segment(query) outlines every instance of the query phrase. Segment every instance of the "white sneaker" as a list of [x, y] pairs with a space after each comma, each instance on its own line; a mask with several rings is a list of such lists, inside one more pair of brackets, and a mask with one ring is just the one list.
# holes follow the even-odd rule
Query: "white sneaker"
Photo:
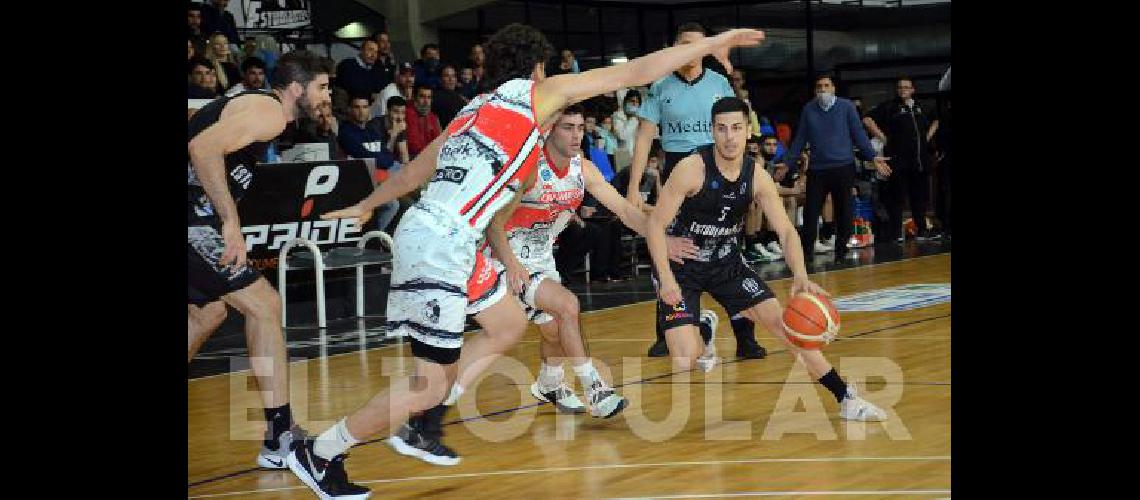
[[711, 371], [718, 361], [716, 353], [715, 339], [719, 320], [717, 314], [711, 310], [701, 310], [699, 319], [701, 323], [709, 323], [712, 333], [708, 342], [705, 343], [705, 348], [703, 353], [696, 361], [701, 370], [705, 373]]
[[587, 400], [589, 401], [591, 415], [597, 418], [608, 418], [612, 417], [623, 410], [627, 405], [627, 400], [618, 394], [600, 379], [595, 379], [591, 385], [586, 389]]
[[859, 396], [854, 385], [849, 383], [846, 396], [840, 404], [839, 415], [842, 419], [860, 421], [881, 421], [886, 420], [886, 416], [885, 412], [873, 404], [865, 400]]
[[532, 396], [539, 400], [554, 404], [559, 412], [572, 414], [583, 413], [586, 411], [586, 406], [582, 402], [567, 385], [563, 380], [558, 386], [550, 388], [543, 386], [537, 381], [532, 384], [530, 388]]
[[775, 241], [771, 241], [767, 246], [768, 251], [774, 254], [778, 255], [782, 257], [783, 255], [782, 249], [779, 244]]
[[820, 241], [816, 240], [814, 247], [814, 253], [819, 254], [826, 253], [834, 251], [834, 247], [828, 245]]

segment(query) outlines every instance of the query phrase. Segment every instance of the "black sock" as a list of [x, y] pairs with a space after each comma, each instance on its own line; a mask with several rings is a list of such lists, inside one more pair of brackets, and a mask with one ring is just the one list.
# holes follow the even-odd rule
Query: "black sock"
[[760, 238], [759, 237], [760, 242], [766, 246], [770, 243], [778, 240], [778, 235], [773, 231], [767, 230], [762, 232]]
[[441, 403], [432, 408], [426, 410], [416, 418], [416, 424], [413, 425], [424, 437], [439, 440], [442, 436], [442, 428], [444, 416], [449, 408]]
[[820, 378], [819, 382], [827, 388], [831, 392], [837, 400], [837, 402], [841, 402], [847, 393], [847, 385], [839, 376], [833, 367], [829, 372]]
[[755, 325], [753, 321], [745, 317], [740, 317], [731, 319], [731, 323], [734, 334], [738, 342], [742, 339], [755, 339], [755, 332], [754, 334]]
[[268, 408], [264, 409], [264, 413], [270, 433], [270, 438], [265, 441], [266, 448], [276, 449], [278, 445], [278, 440], [280, 436], [292, 426], [292, 418], [290, 406], [287, 402], [286, 404], [276, 408]]
[[705, 322], [701, 321], [699, 324], [699, 330], [703, 343], [707, 344], [710, 340], [712, 338], [713, 332], [711, 328], [711, 325]]
[[821, 240], [828, 240], [834, 233], [835, 226], [834, 222], [825, 222], [821, 226], [819, 233]]

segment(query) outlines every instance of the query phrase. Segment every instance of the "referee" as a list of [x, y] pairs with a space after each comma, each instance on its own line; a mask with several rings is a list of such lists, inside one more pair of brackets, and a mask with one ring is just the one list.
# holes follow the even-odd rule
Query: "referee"
[[[701, 59], [696, 59], [675, 72], [652, 83], [643, 103], [638, 109], [639, 122], [626, 197], [637, 207], [643, 204], [639, 188], [648, 158], [649, 151], [659, 126], [662, 146], [665, 153], [665, 160], [661, 173], [661, 185], [665, 183], [675, 165], [699, 147], [713, 143], [711, 128], [711, 108], [719, 98], [735, 96], [735, 92], [725, 76], [705, 68]], [[767, 352], [756, 342], [753, 322], [743, 317], [731, 320], [737, 342], [737, 356], [744, 358], [763, 358]], [[688, 22], [679, 26], [675, 35], [674, 45], [693, 43], [705, 38], [705, 28], [698, 22]], [[659, 321], [656, 325], [656, 341], [647, 353], [651, 357], [668, 356], [668, 348]], [[712, 331], [702, 327], [702, 336], [707, 342]]]

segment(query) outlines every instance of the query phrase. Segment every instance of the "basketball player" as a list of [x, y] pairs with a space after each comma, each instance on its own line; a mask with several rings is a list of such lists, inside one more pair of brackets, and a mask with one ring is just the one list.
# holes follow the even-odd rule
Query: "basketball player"
[[[391, 334], [408, 334], [415, 359], [413, 377], [393, 379], [390, 389], [379, 394], [315, 438], [298, 442], [287, 459], [291, 470], [322, 499], [367, 498], [369, 489], [350, 483], [344, 465], [346, 450], [361, 440], [407, 420], [409, 414], [431, 408], [443, 400], [455, 378], [468, 302], [468, 281], [482, 257], [478, 249], [489, 224], [503, 225], [526, 185], [532, 181], [540, 150], [541, 126], [569, 104], [616, 89], [647, 83], [692, 59], [711, 53], [726, 62], [729, 47], [758, 44], [764, 33], [754, 30], [733, 30], [699, 43], [665, 49], [620, 65], [546, 78], [544, 64], [551, 47], [540, 31], [528, 26], [512, 23], [499, 31], [487, 42], [487, 86], [495, 91], [474, 98], [419, 156], [363, 200], [350, 208], [324, 214], [323, 218], [356, 218], [364, 223], [374, 208], [430, 181], [417, 203], [406, 212], [396, 231], [393, 266], [387, 314]], [[516, 344], [525, 329], [525, 318], [515, 298], [505, 299], [505, 287], [497, 284], [486, 297], [491, 305], [474, 316], [485, 332], [467, 344], [473, 359], [499, 355]], [[493, 239], [489, 243], [498, 255], [511, 250]]]
[[[562, 362], [567, 357], [586, 394], [590, 413], [595, 417], [610, 418], [625, 408], [627, 401], [601, 378], [588, 355], [580, 331], [578, 298], [563, 286], [554, 262], [553, 245], [556, 238], [571, 220], [586, 191], [614, 212], [629, 228], [644, 235], [645, 215], [606, 182], [593, 162], [582, 157], [581, 145], [585, 129], [584, 110], [580, 104], [573, 104], [562, 112], [546, 140], [538, 165], [538, 182], [523, 194], [520, 206], [508, 219], [504, 228], [488, 227], [488, 239], [504, 238], [513, 252], [503, 255], [494, 254], [491, 262], [499, 280], [508, 279], [513, 286], [524, 291], [518, 294], [528, 320], [539, 326], [541, 367], [538, 379], [531, 387], [531, 394], [541, 401], [553, 403], [563, 413], [583, 413], [587, 407], [565, 383]], [[446, 406], [454, 404], [485, 366], [494, 361], [494, 356], [476, 359], [466, 350], [460, 357], [457, 379], [446, 402], [411, 419], [388, 442], [397, 452], [438, 465], [459, 464], [458, 454], [440, 442]], [[469, 283], [470, 309], [478, 311], [487, 306], [477, 273]]]
[[[724, 75], [703, 67], [702, 60], [698, 58], [687, 63], [676, 72], [665, 76], [652, 83], [642, 106], [638, 108], [639, 123], [630, 173], [627, 197], [633, 204], [640, 204], [640, 184], [653, 138], [660, 128], [661, 144], [665, 154], [665, 162], [661, 171], [660, 182], [666, 182], [677, 163], [697, 148], [712, 144], [708, 112], [709, 107], [720, 98], [736, 95], [734, 90]], [[738, 358], [757, 359], [765, 357], [767, 352], [756, 342], [754, 324], [746, 318], [734, 317], [731, 322], [737, 345], [736, 354]], [[679, 26], [675, 35], [674, 46], [680, 46], [692, 43], [699, 43], [706, 38], [704, 27], [698, 22], [688, 22]], [[716, 314], [710, 310], [701, 311], [701, 336], [711, 347], [716, 328]], [[669, 355], [661, 324], [656, 323], [655, 328], [657, 339], [647, 352], [651, 358]], [[715, 348], [710, 348], [709, 355], [715, 357]]]
[[[750, 205], [758, 204], [779, 236], [786, 260], [793, 273], [792, 295], [802, 292], [827, 293], [807, 278], [799, 235], [787, 217], [775, 185], [768, 173], [744, 153], [749, 130], [748, 105], [737, 97], [726, 97], [713, 104], [711, 113], [714, 144], [680, 161], [664, 186], [655, 209], [650, 215], [647, 240], [655, 268], [660, 303], [658, 309], [676, 369], [689, 370], [701, 351], [696, 326], [701, 293], [707, 291], [722, 305], [730, 316], [740, 313], [763, 325], [805, 365], [810, 374], [830, 391], [839, 402], [841, 418], [852, 420], [880, 420], [886, 417], [880, 409], [858, 396], [854, 387], [846, 385], [819, 350], [800, 349], [785, 337], [781, 319], [782, 309], [773, 292], [745, 262], [737, 241]], [[670, 263], [665, 250], [666, 225], [671, 221], [675, 224], [673, 233], [689, 236], [700, 249], [698, 257], [680, 264]]]
[[317, 117], [319, 106], [331, 103], [328, 69], [315, 54], [305, 51], [296, 51], [283, 55], [274, 69], [272, 91], [248, 91], [214, 100], [196, 112], [188, 123], [188, 360], [225, 318], [227, 302], [243, 314], [252, 370], [261, 388], [268, 430], [257, 462], [261, 467], [283, 469], [293, 436], [288, 386], [288, 369], [278, 294], [260, 273], [247, 265], [245, 241], [235, 205], [252, 181], [251, 167], [263, 157], [270, 142], [282, 133], [287, 123], [303, 115]]

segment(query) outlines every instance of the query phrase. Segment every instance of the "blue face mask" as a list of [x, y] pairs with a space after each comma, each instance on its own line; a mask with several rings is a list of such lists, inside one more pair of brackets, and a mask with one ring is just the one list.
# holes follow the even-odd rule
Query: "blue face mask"
[[639, 106], [635, 104], [629, 103], [630, 104], [626, 104], [624, 108], [626, 113], [629, 115], [634, 115], [638, 112]]
[[817, 100], [822, 109], [826, 112], [836, 101], [836, 97], [833, 93], [825, 92], [817, 93]]

